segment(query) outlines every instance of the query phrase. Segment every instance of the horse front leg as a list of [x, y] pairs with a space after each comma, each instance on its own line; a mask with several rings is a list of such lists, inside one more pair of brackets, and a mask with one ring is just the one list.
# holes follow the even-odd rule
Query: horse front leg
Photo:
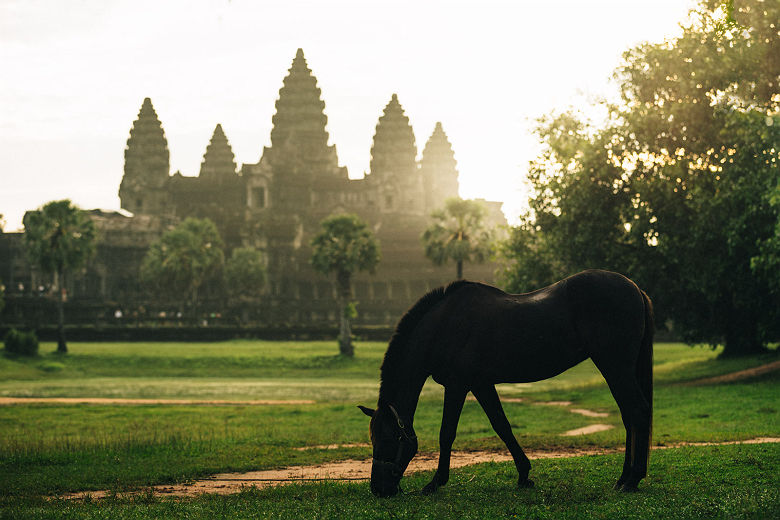
[[492, 385], [485, 385], [478, 388], [471, 389], [473, 394], [485, 412], [494, 430], [505, 444], [511, 453], [519, 475], [518, 482], [518, 487], [533, 487], [534, 483], [528, 477], [531, 465], [529, 460], [517, 441], [511, 430], [511, 426], [505, 415], [495, 387]]
[[456, 434], [457, 426], [462, 410], [467, 392], [464, 388], [448, 386], [445, 389], [443, 413], [439, 439], [440, 449], [440, 455], [436, 472], [432, 480], [422, 489], [422, 493], [426, 495], [431, 494], [439, 488], [447, 483], [449, 476], [451, 450]]

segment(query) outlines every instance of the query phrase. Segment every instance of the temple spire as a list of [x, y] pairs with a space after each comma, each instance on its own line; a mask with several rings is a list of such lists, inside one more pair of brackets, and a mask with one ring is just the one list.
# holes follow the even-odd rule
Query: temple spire
[[204, 179], [214, 182], [220, 182], [226, 179], [235, 177], [237, 167], [232, 149], [223, 131], [221, 124], [217, 124], [214, 130], [212, 137], [204, 155], [204, 159], [201, 165], [199, 176]]
[[417, 169], [416, 164], [417, 149], [414, 134], [408, 118], [405, 114], [396, 94], [394, 93], [379, 119], [376, 129], [371, 154], [370, 169], [372, 175], [388, 176], [393, 175], [410, 175], [416, 173]]
[[452, 147], [440, 122], [437, 122], [434, 130], [427, 142], [423, 151], [420, 169], [423, 180], [426, 202], [426, 208], [428, 212], [440, 207], [447, 198], [457, 197], [459, 189], [457, 165]]
[[169, 177], [169, 152], [163, 128], [149, 97], [144, 100], [138, 115], [138, 119], [133, 123], [125, 152], [124, 174], [119, 191], [121, 207], [134, 213], [156, 214], [164, 211], [165, 195], [162, 189]]
[[380, 210], [384, 212], [397, 212], [421, 214], [425, 203], [422, 191], [422, 184], [416, 160], [417, 149], [413, 130], [396, 94], [393, 94], [378, 121], [371, 151], [370, 177], [377, 185], [380, 192], [379, 196]]
[[271, 148], [264, 150], [264, 159], [268, 161], [276, 173], [311, 174], [325, 172], [346, 177], [346, 170], [338, 167], [338, 161], [335, 146], [328, 146], [329, 135], [326, 129], [327, 117], [324, 113], [325, 104], [321, 97], [321, 90], [317, 86], [317, 80], [308, 66], [302, 50], [299, 48], [281, 88], [276, 105], [276, 112], [272, 119]]

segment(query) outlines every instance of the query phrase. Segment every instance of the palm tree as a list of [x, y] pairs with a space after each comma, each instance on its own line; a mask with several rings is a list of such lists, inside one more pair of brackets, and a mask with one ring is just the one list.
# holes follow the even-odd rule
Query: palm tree
[[493, 230], [486, 227], [485, 222], [486, 210], [482, 204], [473, 200], [465, 200], [454, 197], [446, 200], [444, 207], [431, 213], [433, 222], [424, 232], [421, 238], [425, 251], [425, 255], [437, 265], [443, 265], [452, 259], [456, 264], [456, 279], [463, 279], [463, 263], [468, 262], [482, 263], [489, 257], [493, 249], [494, 235]]
[[167, 232], [158, 240], [151, 245], [142, 263], [140, 273], [142, 280], [159, 288], [164, 288], [175, 294], [184, 296], [180, 303], [189, 303], [193, 321], [197, 324], [198, 316], [199, 288], [209, 279], [220, 273], [224, 262], [223, 243], [215, 224], [209, 219], [190, 218], [186, 219], [175, 228]]
[[315, 270], [325, 275], [335, 272], [338, 288], [340, 315], [339, 348], [341, 354], [350, 357], [354, 356], [354, 348], [351, 341], [351, 320], [355, 315], [355, 309], [351, 301], [351, 278], [353, 273], [360, 271], [374, 272], [380, 258], [379, 245], [371, 230], [358, 216], [350, 214], [329, 216], [321, 222], [319, 233], [311, 240], [312, 252], [311, 263]]
[[83, 267], [95, 250], [96, 231], [93, 223], [85, 212], [72, 204], [69, 199], [49, 202], [38, 210], [25, 213], [23, 222], [25, 230], [24, 241], [31, 262], [47, 274], [54, 274], [54, 288], [57, 294], [58, 324], [58, 353], [67, 353], [64, 329], [65, 276], [67, 272]]

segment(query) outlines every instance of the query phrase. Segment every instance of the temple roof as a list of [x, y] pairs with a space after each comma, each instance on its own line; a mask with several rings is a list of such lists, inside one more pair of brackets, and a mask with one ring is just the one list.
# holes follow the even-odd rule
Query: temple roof
[[443, 129], [441, 123], [437, 122], [434, 130], [425, 145], [422, 156], [421, 163], [421, 168], [424, 169], [436, 168], [438, 170], [448, 170], [457, 174], [456, 166], [457, 162], [454, 157], [454, 152], [446, 134]]
[[317, 86], [317, 81], [307, 64], [302, 49], [298, 49], [288, 74], [284, 79], [276, 105], [276, 112], [272, 118], [271, 147], [263, 153], [270, 153], [270, 163], [275, 169], [296, 172], [325, 171], [340, 172], [335, 147], [328, 145], [329, 136], [326, 130], [327, 117], [324, 113], [325, 104], [321, 97], [321, 91]]
[[124, 171], [125, 177], [151, 179], [158, 181], [166, 179], [169, 173], [169, 152], [164, 130], [150, 99], [146, 97], [138, 114], [138, 119], [133, 123], [125, 152], [125, 166]]
[[232, 149], [228, 141], [220, 124], [216, 124], [211, 140], [207, 147], [201, 167], [199, 177], [214, 181], [218, 181], [235, 176], [237, 167]]
[[372, 175], [393, 172], [398, 173], [416, 170], [416, 163], [417, 149], [413, 130], [395, 92], [379, 118], [371, 151], [370, 171]]

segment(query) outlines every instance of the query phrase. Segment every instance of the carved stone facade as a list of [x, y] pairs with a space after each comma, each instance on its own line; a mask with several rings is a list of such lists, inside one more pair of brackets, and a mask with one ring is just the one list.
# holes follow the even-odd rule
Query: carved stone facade
[[[425, 146], [420, 163], [413, 129], [395, 93], [378, 119], [371, 153], [370, 172], [361, 179], [349, 179], [346, 167], [339, 165], [335, 145], [329, 144], [324, 100], [302, 52], [299, 48], [277, 99], [270, 146], [264, 149], [259, 163], [238, 165], [221, 124], [216, 126], [197, 177], [183, 176], [179, 171], [170, 176], [168, 147], [162, 125], [148, 97], [144, 100], [127, 142], [124, 175], [119, 190], [121, 206], [133, 216], [93, 212], [100, 238], [98, 254], [83, 277], [82, 290], [74, 286], [75, 295], [119, 304], [131, 301], [138, 307], [145, 297], [136, 280], [141, 258], [151, 242], [187, 216], [211, 218], [219, 229], [228, 251], [240, 246], [252, 246], [264, 251], [268, 264], [268, 288], [259, 298], [252, 318], [261, 322], [310, 323], [336, 322], [335, 282], [314, 272], [310, 265], [310, 240], [324, 217], [337, 212], [355, 213], [368, 222], [379, 239], [382, 257], [376, 274], [361, 273], [353, 278], [353, 293], [359, 304], [358, 324], [393, 324], [408, 306], [428, 290], [454, 279], [455, 266], [436, 267], [424, 257], [420, 236], [433, 209], [441, 207], [446, 198], [458, 195], [458, 174], [452, 148], [439, 122]], [[466, 277], [491, 282], [496, 265], [467, 265]], [[506, 224], [498, 202], [485, 202], [494, 224]], [[155, 302], [146, 302], [146, 308], [154, 307]]]

